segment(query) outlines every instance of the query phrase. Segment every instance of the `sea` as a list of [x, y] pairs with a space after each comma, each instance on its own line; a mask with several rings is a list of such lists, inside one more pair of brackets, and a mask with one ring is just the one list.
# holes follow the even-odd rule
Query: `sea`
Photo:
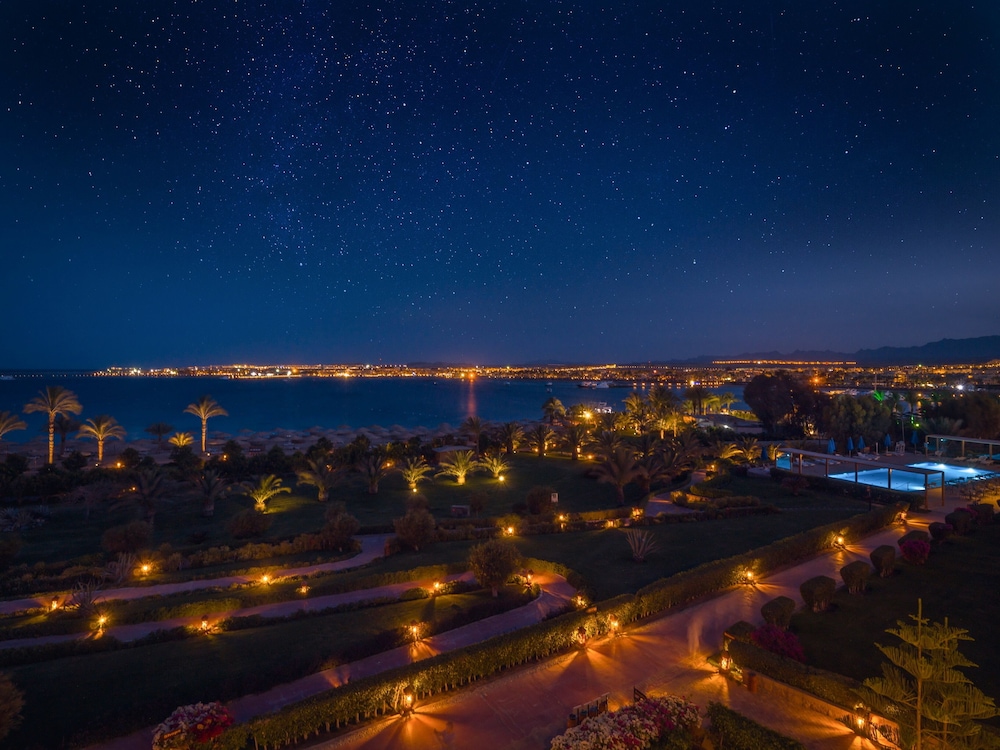
[[[0, 410], [19, 414], [29, 428], [6, 434], [4, 442], [22, 443], [46, 433], [45, 414], [22, 414], [24, 406], [47, 386], [61, 386], [74, 392], [83, 408], [79, 421], [102, 414], [113, 416], [127, 431], [126, 441], [149, 438], [143, 429], [159, 421], [196, 435], [200, 430], [200, 419], [183, 411], [187, 405], [208, 394], [229, 413], [209, 420], [209, 433], [271, 432], [279, 430], [306, 431], [316, 427], [324, 430], [348, 428], [391, 427], [439, 429], [447, 425], [457, 428], [467, 417], [475, 415], [488, 422], [542, 419], [542, 403], [555, 396], [568, 408], [577, 403], [606, 406], [621, 412], [624, 401], [633, 388], [588, 389], [579, 387], [577, 381], [566, 381], [393, 377], [297, 378], [151, 377], [35, 374], [0, 380]], [[742, 387], [734, 386], [713, 390], [729, 392], [742, 399]], [[637, 383], [634, 390], [645, 393], [647, 389]]]

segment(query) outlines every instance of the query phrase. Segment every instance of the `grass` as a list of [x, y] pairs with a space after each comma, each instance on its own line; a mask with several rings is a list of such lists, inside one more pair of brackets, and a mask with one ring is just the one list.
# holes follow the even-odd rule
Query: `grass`
[[[437, 627], [482, 608], [493, 610], [495, 602], [487, 591], [470, 594], [450, 595], [298, 620], [292, 619], [275, 625], [38, 663], [11, 669], [15, 681], [25, 694], [24, 723], [8, 740], [9, 746], [22, 748], [61, 747], [66, 740], [107, 737], [127, 732], [162, 721], [177, 706], [202, 700], [226, 700], [266, 689], [356, 657], [370, 645], [381, 651], [399, 644], [405, 626], [415, 620]], [[509, 591], [502, 606], [521, 603], [517, 594]]]
[[884, 658], [873, 644], [897, 645], [900, 641], [884, 631], [917, 611], [917, 599], [923, 599], [924, 615], [932, 621], [948, 620], [951, 625], [967, 629], [974, 640], [961, 645], [960, 651], [980, 667], [965, 670], [968, 677], [989, 696], [1000, 699], [1000, 653], [995, 644], [994, 627], [1000, 616], [1000, 599], [995, 595], [1000, 586], [1000, 569], [996, 564], [996, 550], [1000, 542], [1000, 525], [991, 525], [976, 530], [972, 535], [952, 538], [933, 552], [927, 563], [921, 567], [898, 561], [896, 574], [888, 578], [873, 578], [865, 595], [851, 595], [842, 589], [836, 593], [832, 611], [821, 613], [799, 612], [793, 617], [792, 629], [802, 641], [809, 664], [862, 680], [879, 674]]

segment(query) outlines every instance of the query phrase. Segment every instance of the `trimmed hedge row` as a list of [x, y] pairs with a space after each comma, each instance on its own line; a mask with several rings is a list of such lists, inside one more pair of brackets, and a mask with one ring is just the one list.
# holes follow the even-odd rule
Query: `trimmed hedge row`
[[[880, 508], [852, 519], [805, 532], [742, 555], [707, 563], [645, 587], [634, 595], [628, 593], [600, 603], [599, 612], [573, 611], [535, 625], [423, 661], [344, 685], [250, 722], [230, 728], [219, 740], [222, 750], [242, 750], [247, 747], [270, 748], [296, 743], [347, 724], [395, 710], [404, 686], [410, 685], [419, 697], [446, 691], [520, 665], [562, 653], [580, 645], [581, 634], [586, 639], [608, 633], [612, 619], [625, 624], [733, 586], [748, 566], [759, 576], [831, 548], [838, 533], [849, 542], [892, 523], [899, 508]], [[551, 564], [531, 559], [530, 564], [535, 570], [557, 569]]]
[[720, 747], [724, 747], [728, 750], [805, 750], [805, 746], [796, 740], [789, 738], [763, 726], [724, 705], [710, 701], [707, 714], [712, 730], [720, 739]]
[[758, 672], [771, 678], [807, 692], [835, 705], [850, 711], [857, 702], [856, 688], [860, 687], [860, 683], [845, 676], [812, 667], [795, 660], [768, 651], [749, 643], [735, 640], [729, 643], [729, 651], [735, 665], [744, 671], [748, 670]]

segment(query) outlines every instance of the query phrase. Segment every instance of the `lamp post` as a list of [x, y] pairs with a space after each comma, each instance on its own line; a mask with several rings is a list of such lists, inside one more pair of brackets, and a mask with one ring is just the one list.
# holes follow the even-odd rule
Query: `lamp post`
[[404, 717], [408, 717], [413, 711], [415, 707], [415, 693], [411, 684], [404, 687], [402, 694], [402, 704], [401, 713]]

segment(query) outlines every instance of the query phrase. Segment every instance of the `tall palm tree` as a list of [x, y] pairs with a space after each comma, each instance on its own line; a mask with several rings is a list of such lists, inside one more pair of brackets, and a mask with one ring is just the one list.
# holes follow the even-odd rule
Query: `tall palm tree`
[[267, 502], [278, 494], [291, 492], [291, 488], [282, 485], [282, 480], [276, 476], [272, 474], [260, 478], [256, 484], [248, 483], [243, 483], [242, 485], [248, 497], [254, 501], [256, 510], [262, 513], [266, 512], [267, 508]]
[[460, 427], [461, 432], [469, 437], [473, 442], [477, 459], [480, 457], [480, 445], [483, 433], [487, 430], [486, 423], [478, 416], [472, 415], [467, 418]]
[[729, 413], [733, 404], [737, 403], [738, 399], [732, 392], [725, 392], [718, 395], [718, 401], [721, 408], [727, 413]]
[[630, 450], [624, 447], [618, 447], [613, 454], [598, 464], [595, 469], [599, 482], [612, 484], [615, 488], [618, 506], [624, 505], [624, 488], [631, 482], [638, 478], [642, 471], [634, 456]]
[[207, 423], [208, 419], [218, 416], [228, 416], [228, 412], [221, 407], [210, 395], [203, 395], [197, 402], [190, 404], [185, 408], [184, 412], [197, 416], [201, 421], [201, 449], [202, 453], [206, 453], [207, 433]]
[[661, 417], [670, 412], [676, 412], [679, 406], [679, 400], [675, 392], [668, 388], [662, 385], [655, 385], [650, 390], [648, 396], [649, 407], [655, 417]]
[[527, 434], [527, 442], [537, 453], [540, 457], [544, 456], [549, 445], [555, 439], [555, 433], [546, 424], [539, 424]]
[[103, 463], [104, 445], [107, 440], [114, 439], [122, 439], [126, 434], [124, 429], [113, 417], [106, 415], [99, 415], [94, 418], [86, 420], [85, 424], [80, 427], [80, 436], [86, 439], [93, 439], [97, 441], [98, 451], [98, 463]]
[[519, 445], [524, 440], [524, 431], [520, 424], [516, 422], [508, 422], [501, 425], [498, 434], [499, 441], [504, 445], [506, 453], [510, 455], [516, 452]]
[[560, 400], [554, 397], [551, 397], [542, 404], [542, 409], [545, 420], [551, 426], [558, 420], [562, 419], [566, 416], [567, 412], [565, 407]]
[[17, 430], [21, 430], [26, 429], [26, 423], [17, 416], [6, 411], [0, 412], [0, 441], [2, 441], [3, 437], [10, 432]]
[[562, 447], [570, 453], [571, 460], [575, 461], [579, 459], [582, 450], [589, 438], [589, 433], [586, 427], [581, 424], [571, 424], [561, 429], [559, 437]]
[[391, 466], [383, 451], [376, 449], [363, 455], [356, 465], [358, 470], [366, 480], [368, 484], [368, 493], [373, 495], [378, 493], [380, 482], [389, 474]]
[[612, 455], [623, 443], [623, 437], [614, 432], [607, 430], [602, 430], [593, 437], [591, 443], [593, 449], [596, 454], [602, 458], [606, 458]]
[[416, 491], [418, 483], [427, 479], [427, 475], [432, 471], [432, 468], [422, 456], [406, 458], [401, 469], [400, 469], [402, 476], [408, 487], [412, 491]]
[[316, 487], [318, 491], [318, 502], [326, 502], [329, 496], [329, 492], [341, 479], [343, 475], [343, 468], [334, 464], [328, 455], [319, 455], [314, 458], [306, 460], [306, 467], [296, 471], [299, 483]]
[[194, 440], [192, 435], [187, 432], [177, 432], [168, 439], [168, 443], [176, 448], [179, 448], [192, 445]]
[[142, 510], [148, 522], [152, 526], [161, 501], [167, 496], [171, 489], [166, 474], [158, 467], [153, 469], [141, 469], [137, 474], [135, 482], [121, 500], [112, 507], [117, 507], [124, 503], [134, 503]]
[[55, 416], [54, 425], [55, 429], [59, 436], [59, 456], [62, 457], [64, 453], [65, 443], [67, 437], [69, 433], [78, 431], [82, 425], [78, 421], [64, 414], [59, 414]]
[[81, 414], [82, 408], [75, 393], [60, 386], [49, 386], [24, 407], [24, 413], [42, 412], [47, 414], [48, 422], [48, 464], [54, 464], [54, 445], [55, 419], [58, 414]]
[[458, 485], [464, 485], [467, 475], [473, 471], [478, 467], [478, 463], [475, 459], [472, 451], [455, 451], [442, 461], [439, 475], [454, 477]]
[[706, 403], [711, 395], [710, 391], [705, 387], [697, 385], [692, 385], [684, 391], [684, 398], [692, 402], [692, 414], [697, 415], [704, 414]]
[[213, 517], [216, 502], [226, 496], [231, 490], [230, 484], [220, 475], [215, 471], [207, 470], [194, 479], [194, 496], [202, 501], [202, 516]]
[[163, 422], [158, 422], [147, 426], [143, 431], [156, 437], [158, 446], [162, 444], [162, 438], [174, 430], [174, 426]]
[[628, 417], [630, 423], [630, 427], [637, 433], [643, 432], [650, 420], [649, 406], [640, 393], [636, 392], [632, 392], [626, 397], [624, 402], [625, 408], [625, 413]]

